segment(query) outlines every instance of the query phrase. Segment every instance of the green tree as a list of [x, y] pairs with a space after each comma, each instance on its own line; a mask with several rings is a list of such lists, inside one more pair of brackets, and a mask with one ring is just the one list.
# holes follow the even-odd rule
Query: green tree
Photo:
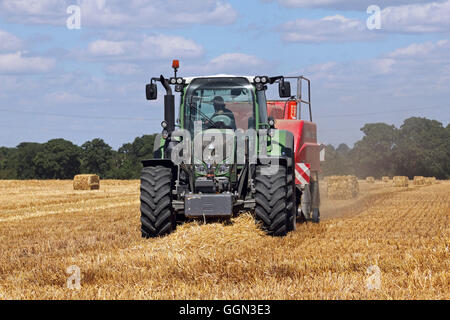
[[373, 176], [378, 177], [390, 175], [394, 172], [393, 151], [398, 133], [398, 131], [394, 125], [390, 125], [383, 123], [375, 123], [373, 124], [366, 124], [361, 130], [365, 135], [361, 140], [356, 143], [350, 154], [353, 160], [353, 164], [357, 174], [361, 177]]
[[121, 171], [121, 175], [125, 176], [129, 179], [135, 179], [139, 178], [142, 167], [141, 161], [147, 159], [153, 159], [153, 147], [155, 142], [156, 134], [152, 135], [145, 135], [141, 137], [137, 137], [132, 143], [127, 143], [122, 146], [118, 151], [119, 155], [117, 159], [119, 163], [119, 171]]
[[85, 143], [81, 146], [82, 150], [81, 157], [81, 172], [84, 173], [98, 174], [101, 178], [105, 178], [107, 174], [111, 169], [113, 165], [113, 152], [112, 148], [101, 139], [96, 138], [92, 140]]
[[35, 177], [41, 179], [72, 179], [74, 175], [78, 174], [80, 171], [80, 166], [81, 148], [69, 141], [62, 139], [53, 139], [42, 145], [42, 150], [37, 153], [33, 160], [35, 171]]
[[327, 145], [325, 148], [325, 154], [326, 160], [321, 166], [324, 175], [328, 176], [333, 175], [345, 175], [354, 174], [354, 172], [350, 155], [351, 149], [348, 145], [344, 144], [340, 144], [336, 149], [331, 145]]
[[112, 179], [137, 179], [136, 172], [136, 164], [129, 159], [123, 154], [118, 152], [114, 152], [113, 159], [113, 164], [111, 168], [106, 175], [107, 178]]
[[12, 148], [0, 147], [0, 179], [17, 179], [16, 156], [17, 150], [16, 148]]
[[20, 179], [36, 179], [36, 169], [33, 161], [35, 156], [42, 150], [42, 144], [36, 143], [29, 143], [25, 142], [17, 145], [17, 154], [16, 163], [17, 177]]
[[441, 122], [424, 118], [414, 117], [406, 119], [400, 129], [395, 152], [395, 159], [396, 173], [408, 176], [411, 178], [416, 175], [425, 176], [433, 176], [444, 179], [449, 177], [450, 147], [450, 136], [448, 128], [444, 128]]
[[349, 153], [351, 149], [347, 144], [343, 143], [341, 143], [336, 150], [337, 153], [343, 156], [348, 156], [348, 152]]

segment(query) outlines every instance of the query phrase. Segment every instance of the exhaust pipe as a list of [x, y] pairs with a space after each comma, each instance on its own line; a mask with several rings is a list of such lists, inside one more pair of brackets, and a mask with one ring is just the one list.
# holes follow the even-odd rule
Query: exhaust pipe
[[165, 79], [162, 74], [160, 77], [160, 81], [166, 91], [166, 95], [164, 97], [164, 118], [168, 125], [166, 129], [169, 133], [172, 133], [175, 129], [175, 97], [172, 92], [172, 90], [169, 83], [167, 79]]

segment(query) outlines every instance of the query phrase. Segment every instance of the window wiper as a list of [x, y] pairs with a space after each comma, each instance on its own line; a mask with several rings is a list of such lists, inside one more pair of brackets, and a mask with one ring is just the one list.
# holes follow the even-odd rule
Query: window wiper
[[195, 107], [193, 103], [188, 103], [188, 104], [190, 107], [191, 108], [197, 112], [202, 116], [210, 123], [216, 128], [218, 129], [218, 127], [216, 123], [210, 118], [207, 116], [200, 110], [196, 107]]

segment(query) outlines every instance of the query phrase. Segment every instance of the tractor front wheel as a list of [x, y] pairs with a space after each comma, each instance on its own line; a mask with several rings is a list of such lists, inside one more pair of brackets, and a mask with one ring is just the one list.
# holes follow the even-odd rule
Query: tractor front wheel
[[141, 227], [142, 237], [147, 238], [163, 236], [173, 232], [176, 226], [176, 216], [173, 211], [172, 205], [171, 186], [172, 173], [171, 169], [160, 166], [154, 167], [147, 167], [142, 170], [141, 177], [141, 193], [140, 200], [141, 204], [140, 208], [141, 212]]
[[287, 179], [286, 168], [280, 165], [278, 172], [272, 175], [264, 175], [262, 171], [266, 166], [258, 166], [256, 170], [255, 187], [256, 191], [255, 200], [256, 204], [255, 209], [256, 220], [262, 223], [262, 227], [269, 235], [276, 236], [284, 236], [293, 229], [292, 224], [295, 223], [295, 219], [292, 215], [294, 207], [295, 201], [293, 203], [292, 186], [292, 181]]

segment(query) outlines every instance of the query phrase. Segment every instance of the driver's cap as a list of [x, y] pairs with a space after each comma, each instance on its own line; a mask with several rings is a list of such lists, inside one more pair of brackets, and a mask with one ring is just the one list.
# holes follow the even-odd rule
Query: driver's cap
[[219, 96], [215, 96], [217, 97], [214, 97], [213, 101], [212, 101], [214, 105], [226, 106], [225, 105], [225, 103], [223, 97]]

